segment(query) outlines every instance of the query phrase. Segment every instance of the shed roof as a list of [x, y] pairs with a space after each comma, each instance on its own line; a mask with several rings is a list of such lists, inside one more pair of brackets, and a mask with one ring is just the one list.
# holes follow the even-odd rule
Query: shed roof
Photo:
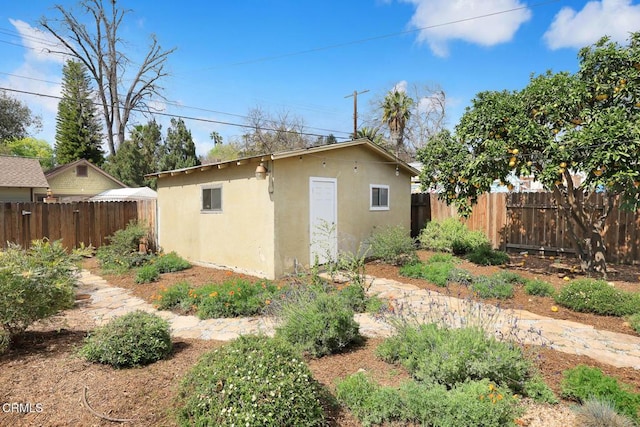
[[0, 187], [44, 188], [49, 186], [38, 159], [21, 157], [7, 156], [0, 156]]
[[222, 168], [232, 164], [242, 165], [250, 161], [256, 161], [276, 160], [306, 155], [312, 155], [334, 150], [357, 146], [363, 146], [372, 151], [376, 152], [382, 157], [386, 159], [388, 163], [397, 165], [399, 169], [407, 172], [412, 175], [418, 175], [419, 171], [378, 145], [365, 138], [361, 138], [352, 141], [305, 148], [246, 157], [225, 161], [212, 163], [169, 171], [163, 171], [147, 175], [147, 176], [160, 178], [177, 175], [181, 173], [189, 174], [197, 170], [207, 170], [214, 167]]

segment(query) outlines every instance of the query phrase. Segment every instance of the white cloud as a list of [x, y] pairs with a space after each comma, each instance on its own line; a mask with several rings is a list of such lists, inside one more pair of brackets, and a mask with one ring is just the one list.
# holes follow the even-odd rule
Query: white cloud
[[544, 35], [545, 42], [551, 49], [570, 48], [582, 48], [595, 42], [605, 34], [615, 41], [622, 42], [627, 40], [630, 32], [639, 30], [640, 16], [640, 5], [632, 5], [632, 0], [602, 0], [602, 1], [589, 1], [580, 12], [568, 7], [563, 7], [556, 16], [550, 27]]
[[22, 44], [26, 47], [25, 59], [29, 60], [33, 60], [41, 62], [47, 62], [51, 61], [59, 63], [64, 63], [69, 57], [65, 54], [69, 51], [51, 35], [36, 28], [23, 21], [19, 20], [9, 19], [10, 23], [14, 26], [20, 35]]
[[392, 90], [393, 91], [402, 92], [406, 93], [407, 91], [407, 82], [406, 80], [402, 80], [395, 84]]
[[420, 30], [417, 38], [420, 43], [427, 43], [436, 56], [448, 56], [448, 47], [447, 42], [451, 40], [460, 40], [484, 46], [491, 46], [510, 41], [520, 26], [531, 18], [531, 11], [522, 3], [518, 0], [497, 0], [489, 1], [467, 0], [403, 0], [416, 5], [416, 10], [410, 21], [410, 26]]

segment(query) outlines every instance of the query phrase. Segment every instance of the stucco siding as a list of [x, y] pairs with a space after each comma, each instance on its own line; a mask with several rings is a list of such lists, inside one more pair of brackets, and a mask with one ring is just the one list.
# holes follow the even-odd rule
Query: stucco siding
[[[400, 169], [396, 177], [396, 165], [388, 162], [362, 146], [356, 146], [311, 156], [306, 156], [276, 160], [273, 169], [275, 213], [275, 264], [278, 275], [292, 270], [296, 262], [308, 269], [310, 262], [309, 248], [311, 241], [309, 202], [309, 177], [321, 177], [337, 179], [337, 235], [339, 251], [357, 251], [361, 244], [364, 250], [368, 238], [376, 228], [391, 225], [402, 225], [409, 231], [411, 214], [410, 175]], [[370, 184], [389, 186], [389, 210], [370, 210]]]
[[[257, 163], [250, 163], [242, 166], [232, 165], [224, 169], [213, 169], [158, 179], [159, 243], [165, 252], [174, 251], [193, 262], [230, 267], [248, 273], [274, 279], [274, 258], [273, 243], [274, 227], [273, 204], [269, 190], [269, 180], [256, 180], [254, 173]], [[221, 188], [222, 212], [201, 212], [202, 188], [211, 186]]]

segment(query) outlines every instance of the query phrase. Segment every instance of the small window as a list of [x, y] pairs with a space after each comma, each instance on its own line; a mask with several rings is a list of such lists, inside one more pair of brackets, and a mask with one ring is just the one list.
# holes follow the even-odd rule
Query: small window
[[389, 210], [389, 186], [385, 185], [370, 185], [370, 210]]
[[221, 196], [222, 188], [218, 186], [219, 187], [206, 187], [202, 188], [202, 212], [222, 212], [222, 198]]
[[88, 175], [88, 169], [87, 165], [80, 165], [76, 166], [76, 176], [79, 177], [87, 177]]

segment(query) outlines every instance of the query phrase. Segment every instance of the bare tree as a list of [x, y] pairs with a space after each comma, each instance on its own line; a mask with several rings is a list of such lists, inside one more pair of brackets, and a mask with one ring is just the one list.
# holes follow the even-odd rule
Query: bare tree
[[[162, 97], [159, 81], [166, 76], [165, 65], [167, 58], [175, 49], [163, 50], [158, 43], [155, 35], [151, 35], [151, 43], [147, 52], [137, 69], [133, 69], [133, 61], [124, 53], [123, 41], [119, 36], [118, 31], [124, 17], [131, 11], [117, 8], [117, 0], [81, 0], [79, 4], [83, 14], [92, 17], [95, 27], [91, 29], [81, 22], [73, 12], [58, 4], [54, 7], [61, 15], [61, 19], [42, 18], [40, 22], [42, 26], [61, 42], [73, 57], [85, 65], [96, 84], [96, 89], [104, 118], [109, 151], [111, 155], [115, 155], [117, 148], [125, 141], [125, 131], [132, 111], [149, 111], [147, 101], [155, 95]], [[105, 9], [105, 3], [110, 4]], [[131, 81], [128, 85], [124, 81]]]
[[311, 144], [304, 132], [304, 122], [302, 118], [292, 115], [287, 111], [280, 112], [276, 115], [272, 115], [259, 107], [250, 110], [247, 116], [247, 125], [252, 130], [243, 136], [244, 139], [243, 150], [247, 155], [269, 153], [306, 147]]

